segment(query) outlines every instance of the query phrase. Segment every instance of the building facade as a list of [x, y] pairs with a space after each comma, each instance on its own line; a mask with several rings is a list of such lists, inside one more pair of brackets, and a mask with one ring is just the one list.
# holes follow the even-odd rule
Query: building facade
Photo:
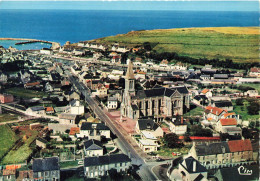
[[128, 117], [132, 119], [137, 119], [144, 116], [156, 116], [159, 118], [171, 117], [175, 115], [183, 115], [189, 107], [189, 97], [187, 87], [165, 88], [166, 87], [156, 86], [151, 89], [135, 91], [135, 79], [133, 71], [133, 65], [130, 60], [125, 78], [125, 89], [121, 106], [121, 116]]

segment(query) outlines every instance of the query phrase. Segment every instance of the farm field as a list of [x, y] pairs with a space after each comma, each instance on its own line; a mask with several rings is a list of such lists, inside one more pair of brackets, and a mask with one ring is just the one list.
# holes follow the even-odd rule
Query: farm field
[[[33, 131], [28, 129], [29, 130], [23, 131], [21, 131], [17, 137], [20, 137], [21, 139], [8, 153], [2, 160], [2, 164], [7, 164], [20, 163], [25, 162], [25, 160], [29, 157], [32, 152], [32, 150], [30, 147], [31, 143], [35, 140], [38, 134], [38, 132], [37, 131]], [[26, 139], [25, 137], [26, 134]]]
[[166, 52], [175, 52], [183, 56], [187, 56], [195, 58], [209, 58], [207, 59], [217, 58], [221, 60], [227, 59], [231, 59], [235, 62], [243, 63], [250, 62], [259, 62], [259, 56], [258, 52], [259, 42], [259, 27], [217, 27], [215, 28], [188, 28], [157, 30], [151, 30], [133, 31], [126, 34], [122, 34], [93, 40], [98, 43], [111, 44], [118, 42], [122, 46], [135, 47], [133, 46], [141, 45], [145, 42], [150, 42], [151, 48], [159, 53]]
[[8, 125], [0, 125], [0, 139], [1, 137], [0, 142], [0, 158], [2, 158], [5, 153], [6, 155], [6, 151], [7, 153], [11, 147], [12, 149], [12, 147], [16, 141], [17, 141], [19, 137], [15, 135], [15, 134]]
[[45, 92], [30, 90], [22, 88], [9, 88], [11, 89], [6, 89], [5, 92], [13, 95], [18, 97], [25, 98], [40, 98], [44, 96], [48, 96], [47, 95]]

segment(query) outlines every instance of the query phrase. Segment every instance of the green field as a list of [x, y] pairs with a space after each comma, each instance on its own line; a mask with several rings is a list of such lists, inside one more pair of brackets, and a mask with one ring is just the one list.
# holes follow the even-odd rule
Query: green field
[[[20, 163], [25, 162], [25, 160], [29, 157], [32, 152], [32, 148], [31, 150], [30, 145], [36, 138], [38, 133], [39, 132], [30, 130], [31, 136], [26, 140], [24, 140], [24, 142], [22, 146], [17, 149], [13, 149], [10, 151], [8, 153], [3, 159], [2, 162], [3, 164], [7, 164]], [[25, 132], [21, 134], [21, 137], [26, 134]]]
[[18, 138], [8, 125], [0, 125], [0, 159], [11, 147], [12, 149], [12, 147]]
[[48, 94], [44, 92], [31, 90], [22, 88], [9, 88], [11, 89], [6, 89], [5, 92], [13, 95], [18, 97], [25, 98], [40, 98], [44, 96], [47, 96]]
[[249, 83], [245, 84], [240, 84], [237, 86], [243, 86], [248, 87], [246, 86], [251, 87], [258, 91], [259, 95], [260, 93], [260, 84], [256, 84], [250, 83], [252, 84]]
[[4, 114], [0, 114], [0, 124], [2, 122], [6, 122], [16, 120], [18, 120], [18, 115], [17, 114], [5, 113]]
[[110, 45], [117, 41], [121, 46], [126, 46], [131, 48], [137, 45], [141, 45], [145, 42], [150, 42], [152, 49], [160, 53], [163, 52], [175, 52], [183, 56], [187, 56], [195, 58], [206, 58], [210, 59], [215, 58], [224, 59], [229, 58], [236, 62], [259, 62], [259, 55], [258, 51], [259, 43], [259, 27], [220, 27], [218, 28], [185, 28], [177, 29], [133, 31], [126, 34], [122, 34], [98, 39], [93, 41], [98, 43], [102, 43]]
[[204, 108], [203, 110], [202, 108], [197, 106], [197, 107], [184, 114], [185, 117], [202, 116], [204, 112]]
[[[180, 155], [184, 155], [188, 154], [188, 153], [190, 149], [191, 148], [182, 147], [184, 148], [171, 148], [161, 147], [160, 150], [156, 151], [155, 153], [159, 155], [157, 156], [166, 157], [173, 158], [172, 152], [179, 152], [182, 154]], [[176, 156], [174, 157], [179, 157], [177, 156]]]

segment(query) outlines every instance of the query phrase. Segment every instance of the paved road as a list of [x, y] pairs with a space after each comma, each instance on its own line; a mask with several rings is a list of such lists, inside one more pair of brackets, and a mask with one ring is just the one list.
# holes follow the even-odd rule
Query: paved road
[[98, 105], [96, 101], [92, 98], [91, 98], [89, 94], [88, 89], [85, 85], [77, 80], [78, 79], [72, 76], [68, 76], [70, 80], [78, 90], [85, 96], [85, 100], [97, 116], [106, 123], [106, 125], [110, 128], [113, 133], [117, 135], [118, 139], [118, 145], [122, 150], [125, 153], [129, 155], [135, 164], [141, 165], [139, 172], [138, 172], [143, 181], [152, 181], [157, 180], [157, 179], [153, 172], [152, 172], [150, 167], [146, 163], [143, 159], [144, 158], [140, 157], [136, 151], [128, 141], [117, 128], [105, 113]]

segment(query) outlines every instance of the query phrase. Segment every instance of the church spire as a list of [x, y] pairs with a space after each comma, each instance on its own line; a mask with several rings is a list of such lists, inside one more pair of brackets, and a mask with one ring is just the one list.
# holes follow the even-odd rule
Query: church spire
[[133, 65], [131, 61], [132, 60], [129, 60], [128, 67], [126, 74], [125, 79], [135, 79], [133, 71]]

